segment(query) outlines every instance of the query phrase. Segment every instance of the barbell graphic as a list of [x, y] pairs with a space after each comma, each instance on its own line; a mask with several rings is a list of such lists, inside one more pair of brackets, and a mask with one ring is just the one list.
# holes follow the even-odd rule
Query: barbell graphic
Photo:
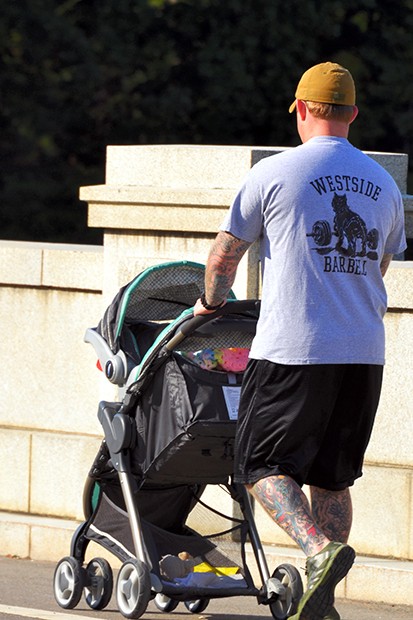
[[313, 237], [316, 244], [320, 246], [324, 246], [330, 244], [332, 238], [332, 234], [330, 225], [328, 221], [324, 220], [319, 220], [314, 223], [312, 228], [312, 232], [307, 234], [308, 237]]
[[[325, 220], [317, 220], [313, 225], [311, 233], [307, 233], [307, 237], [313, 237], [316, 244], [320, 246], [325, 246], [330, 244], [333, 234], [337, 234], [332, 232], [329, 222]], [[368, 247], [372, 250], [377, 249], [379, 237], [378, 229], [373, 228], [368, 232], [366, 240]]]

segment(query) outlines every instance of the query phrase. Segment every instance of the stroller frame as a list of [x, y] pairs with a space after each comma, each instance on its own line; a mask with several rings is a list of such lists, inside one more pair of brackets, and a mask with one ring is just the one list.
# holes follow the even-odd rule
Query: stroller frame
[[[155, 342], [132, 364], [117, 341], [123, 328], [117, 327], [113, 341], [101, 329], [87, 329], [84, 340], [92, 344], [107, 378], [121, 388], [123, 396], [120, 402], [99, 402], [98, 417], [104, 432], [104, 439], [85, 483], [83, 498], [85, 521], [79, 525], [72, 538], [69, 556], [61, 558], [54, 572], [54, 592], [56, 601], [62, 608], [75, 608], [84, 593], [88, 605], [93, 609], [104, 609], [112, 598], [113, 574], [109, 563], [102, 558], [94, 558], [84, 567], [87, 547], [92, 540], [109, 550], [123, 562], [117, 578], [116, 593], [118, 608], [125, 618], [140, 618], [145, 612], [150, 600], [154, 599], [159, 611], [170, 612], [182, 601], [191, 613], [201, 613], [212, 599], [230, 596], [255, 596], [260, 604], [268, 605], [274, 618], [284, 620], [295, 612], [303, 591], [301, 578], [295, 566], [280, 564], [271, 575], [256, 525], [250, 497], [245, 487], [233, 482], [230, 463], [224, 462], [224, 472], [203, 473], [201, 480], [196, 466], [194, 473], [178, 470], [176, 490], [169, 491], [170, 483], [155, 458], [145, 470], [138, 471], [134, 454], [140, 441], [135, 418], [137, 404], [153, 383], [156, 374], [186, 340], [200, 334], [206, 337], [235, 322], [235, 329], [244, 329], [249, 332], [255, 324], [259, 309], [259, 302], [252, 300], [237, 301], [231, 292], [228, 304], [211, 314], [194, 317], [192, 307], [188, 307], [172, 320], [156, 328]], [[159, 568], [159, 553], [155, 540], [161, 530], [141, 515], [147, 496], [161, 492], [179, 494], [195, 487], [201, 492], [206, 484], [217, 484], [223, 487], [239, 505], [242, 516], [240, 521], [242, 564], [239, 568], [244, 578], [242, 586], [216, 587], [178, 585], [162, 578]], [[125, 302], [148, 273], [152, 276], [160, 269], [195, 270], [198, 288], [189, 299], [193, 306], [202, 289], [204, 266], [183, 261], [159, 266], [146, 271], [121, 290], [117, 317], [123, 324], [125, 317]], [[205, 453], [203, 431], [197, 437], [196, 424], [189, 427], [190, 442], [182, 443], [181, 439], [170, 449], [163, 450], [161, 460], [169, 451], [173, 470], [174, 456], [200, 442], [200, 450]], [[119, 517], [129, 531], [124, 538], [103, 531], [100, 521], [109, 509], [111, 522]], [[187, 541], [198, 549], [207, 545], [225, 561], [229, 560], [212, 543], [183, 524]], [[208, 441], [227, 446], [228, 424], [214, 421]], [[246, 562], [245, 545], [248, 536], [261, 581], [259, 588], [254, 583]], [[199, 500], [197, 496], [185, 509], [188, 514]], [[175, 535], [173, 531], [166, 531], [172, 542]], [[235, 426], [230, 424], [231, 434]]]

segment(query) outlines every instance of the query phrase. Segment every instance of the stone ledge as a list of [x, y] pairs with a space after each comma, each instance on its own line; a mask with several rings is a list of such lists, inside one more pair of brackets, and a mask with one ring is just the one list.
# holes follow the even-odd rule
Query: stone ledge
[[408, 167], [408, 154], [404, 153], [377, 152], [373, 151], [364, 151], [365, 154], [369, 156], [389, 172], [396, 182], [401, 192], [404, 192], [406, 187], [406, 182]]
[[[112, 229], [185, 231], [216, 232], [235, 196], [236, 189], [182, 188], [155, 187], [142, 185], [113, 186], [107, 185], [80, 187], [79, 196], [81, 200], [88, 202], [88, 223], [89, 227]], [[405, 194], [403, 198], [405, 210], [405, 222], [407, 238], [413, 237], [413, 196]]]
[[0, 283], [25, 286], [47, 287], [65, 289], [101, 291], [103, 278], [103, 246], [9, 241], [0, 241]]
[[403, 200], [405, 212], [405, 225], [406, 235], [409, 239], [413, 238], [413, 195], [405, 194], [403, 196]]
[[89, 202], [88, 215], [88, 225], [92, 227], [121, 230], [164, 231], [208, 233], [216, 233], [234, 197], [234, 191], [226, 189], [162, 188], [143, 186], [125, 186], [121, 187], [101, 185], [84, 187], [80, 189], [80, 199]]
[[109, 145], [107, 149], [106, 174], [106, 184], [111, 185], [151, 185], [161, 187], [202, 188], [235, 188], [239, 186], [244, 176], [254, 163], [265, 156], [282, 151], [286, 147], [260, 147], [216, 145], [129, 145], [125, 146]]
[[115, 205], [95, 204], [89, 203], [88, 225], [92, 227], [121, 230], [157, 231], [182, 234], [180, 233], [202, 234], [207, 233], [216, 234], [223, 219], [226, 209], [210, 208], [208, 210], [197, 207], [168, 206], [167, 210], [164, 205], [149, 206], [132, 204], [128, 205], [121, 204]]
[[88, 290], [101, 292], [103, 280], [103, 247], [96, 246], [84, 249], [78, 246], [73, 250], [69, 246], [63, 250], [49, 249], [43, 249], [43, 264], [42, 285], [59, 288]]
[[233, 189], [193, 188], [175, 188], [133, 185], [118, 186], [110, 185], [82, 186], [79, 191], [79, 196], [81, 200], [104, 204], [130, 204], [151, 206], [155, 205], [172, 207], [177, 206], [194, 206], [206, 209], [217, 206], [228, 207], [235, 193]]
[[409, 194], [402, 194], [403, 202], [405, 210], [405, 211], [412, 212], [413, 212], [413, 195]]

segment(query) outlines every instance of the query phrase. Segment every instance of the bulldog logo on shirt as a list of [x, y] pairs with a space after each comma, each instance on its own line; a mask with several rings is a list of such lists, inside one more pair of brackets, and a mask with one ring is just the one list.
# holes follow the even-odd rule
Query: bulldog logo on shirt
[[[374, 228], [369, 231], [364, 221], [348, 204], [346, 194], [339, 195], [335, 191], [331, 205], [334, 212], [333, 229], [327, 220], [319, 220], [314, 223], [311, 233], [307, 233], [307, 237], [312, 237], [318, 247], [314, 248], [320, 255], [326, 255], [332, 252], [337, 252], [340, 256], [326, 262], [325, 271], [341, 271], [365, 274], [366, 261], [359, 262], [361, 257], [377, 261], [378, 257], [376, 250], [378, 246], [379, 235], [378, 230]], [[345, 263], [340, 257], [347, 257], [356, 261]], [[331, 244], [335, 236], [335, 243]]]

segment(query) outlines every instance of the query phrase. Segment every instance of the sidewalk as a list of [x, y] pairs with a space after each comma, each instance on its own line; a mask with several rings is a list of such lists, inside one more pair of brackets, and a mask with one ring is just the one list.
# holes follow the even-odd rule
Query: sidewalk
[[[8, 555], [35, 560], [56, 562], [62, 557], [69, 555], [71, 538], [78, 525], [76, 521], [53, 518], [37, 517], [20, 514], [0, 512], [0, 543], [1, 555]], [[413, 605], [413, 562], [373, 557], [358, 556], [353, 567], [346, 578], [337, 588], [336, 596], [345, 600], [385, 603], [391, 605]], [[270, 572], [283, 563], [289, 563], [297, 567], [305, 584], [304, 566], [305, 558], [301, 551], [294, 548], [263, 545]], [[92, 543], [88, 553], [106, 557], [114, 569], [119, 566], [118, 560], [112, 555], [101, 547]], [[251, 551], [247, 548], [248, 565], [254, 575], [255, 562]]]
[[[118, 610], [115, 591], [107, 608], [98, 612], [89, 608], [83, 598], [74, 610], [65, 610], [59, 607], [55, 601], [51, 587], [55, 564], [50, 562], [19, 560], [0, 557], [0, 581], [1, 585], [0, 618], [6, 620], [72, 620], [122, 620], [123, 617]], [[211, 600], [206, 611], [202, 615], [203, 619], [218, 620], [270, 620], [272, 616], [267, 606], [258, 604], [255, 597], [236, 597]], [[382, 603], [352, 601], [336, 597], [336, 606], [343, 620], [411, 620], [413, 616], [413, 606], [389, 605]], [[189, 620], [190, 614], [182, 602], [172, 613], [165, 613], [158, 610], [152, 600], [141, 620]]]

